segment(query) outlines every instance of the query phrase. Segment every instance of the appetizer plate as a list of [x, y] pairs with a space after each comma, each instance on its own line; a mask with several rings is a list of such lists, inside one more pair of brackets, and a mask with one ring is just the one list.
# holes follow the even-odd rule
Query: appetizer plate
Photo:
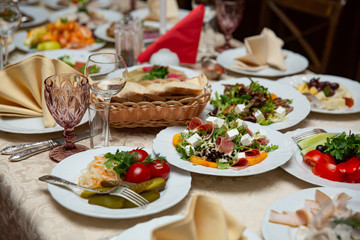
[[110, 38], [107, 34], [107, 30], [111, 24], [112, 23], [108, 23], [108, 24], [101, 25], [95, 28], [94, 33], [96, 37], [100, 39], [105, 41], [114, 43], [115, 42], [115, 38], [111, 37]]
[[[112, 2], [111, 0], [94, 0], [89, 3], [89, 7], [105, 8], [109, 8], [111, 6]], [[45, 0], [45, 6], [46, 6], [52, 9], [58, 10], [66, 8], [68, 8], [68, 6], [64, 6], [59, 4], [60, 0]]]
[[[193, 70], [185, 67], [176, 66], [168, 65], [168, 67], [178, 70], [183, 71], [185, 75], [189, 78], [197, 77], [199, 76], [199, 72]], [[133, 66], [128, 68], [128, 72], [130, 72], [139, 68], [147, 67], [149, 66], [153, 66], [153, 64], [141, 64], [143, 65], [139, 65]]]
[[274, 210], [278, 212], [287, 211], [291, 211], [293, 212], [304, 207], [306, 199], [314, 200], [315, 192], [317, 189], [323, 192], [331, 197], [342, 192], [344, 192], [349, 195], [353, 198], [348, 203], [348, 208], [356, 211], [360, 211], [360, 207], [356, 202], [360, 201], [360, 192], [353, 190], [340, 188], [321, 187], [317, 188], [310, 188], [306, 189], [290, 194], [287, 196], [274, 202], [267, 210], [262, 222], [262, 231], [263, 237], [267, 240], [291, 239], [295, 239], [295, 235], [298, 228], [294, 228], [287, 226], [273, 223], [269, 222], [270, 211]]
[[20, 11], [33, 18], [33, 20], [28, 22], [22, 23], [20, 25], [22, 28], [35, 26], [46, 22], [48, 19], [49, 14], [48, 11], [39, 7], [32, 6], [28, 6], [20, 5], [19, 7]]
[[318, 78], [322, 81], [336, 82], [345, 86], [348, 90], [352, 92], [353, 97], [354, 101], [354, 105], [350, 108], [346, 108], [342, 110], [332, 110], [320, 109], [315, 107], [311, 107], [311, 111], [320, 113], [333, 114], [348, 114], [360, 112], [360, 83], [354, 80], [348, 79], [343, 77], [328, 75], [324, 75], [318, 74], [320, 75], [303, 74], [305, 75], [296, 75], [279, 79], [277, 81], [281, 83], [288, 84], [296, 88], [300, 84], [304, 82], [309, 82], [313, 78]]
[[[306, 97], [299, 92], [295, 89], [285, 84], [282, 84], [275, 81], [258, 78], [252, 78], [253, 81], [257, 81], [261, 85], [267, 88], [270, 92], [275, 94], [283, 99], [292, 99], [293, 110], [287, 115], [285, 120], [281, 122], [273, 123], [268, 126], [276, 130], [286, 129], [295, 125], [305, 119], [310, 112], [310, 104]], [[248, 78], [239, 78], [237, 79], [232, 79], [219, 81], [212, 83], [212, 98], [215, 98], [215, 92], [218, 92], [219, 95], [223, 94], [224, 88], [223, 84], [233, 84], [238, 83], [246, 85], [244, 86], [249, 86], [251, 82]], [[209, 102], [206, 106], [204, 111], [200, 117], [204, 120], [207, 118], [206, 114], [212, 111], [214, 107]]]
[[[183, 199], [189, 192], [191, 185], [191, 177], [189, 173], [175, 167], [171, 167], [171, 172], [166, 184], [166, 188], [162, 191], [159, 199], [149, 204], [146, 208], [114, 209], [107, 208], [100, 206], [88, 204], [87, 199], [82, 199], [74, 192], [68, 189], [54, 185], [48, 184], [48, 189], [52, 197], [60, 204], [64, 207], [70, 210], [83, 215], [100, 218], [121, 219], [140, 217], [160, 212], [175, 205]], [[114, 153], [118, 149], [121, 151], [129, 151], [137, 147], [112, 146], [103, 148], [94, 149], [79, 153], [71, 156], [58, 163], [52, 171], [51, 174], [76, 183], [78, 178], [81, 174], [81, 170], [86, 168], [88, 164], [94, 159], [94, 156], [101, 155], [110, 152]], [[151, 149], [143, 149], [150, 154], [152, 153]]]
[[[121, 234], [117, 236], [112, 237], [111, 240], [125, 240], [132, 239], [151, 240], [151, 235], [153, 230], [158, 227], [177, 221], [183, 218], [184, 218], [184, 216], [178, 215], [174, 215], [170, 216], [165, 216], [153, 219], [149, 221], [142, 223], [136, 225], [128, 229]], [[244, 234], [248, 240], [260, 240], [260, 238], [254, 233], [247, 229], [244, 232]]]
[[279, 145], [278, 149], [269, 153], [266, 159], [260, 163], [241, 170], [225, 169], [217, 169], [198, 165], [194, 165], [190, 162], [180, 158], [180, 153], [178, 153], [173, 145], [172, 140], [174, 135], [185, 130], [186, 126], [180, 126], [168, 127], [158, 133], [153, 143], [153, 148], [155, 153], [166, 157], [169, 163], [175, 166], [188, 171], [201, 174], [219, 176], [235, 177], [240, 176], [248, 176], [263, 173], [275, 169], [288, 161], [292, 154], [292, 144], [290, 138], [273, 129], [248, 122], [248, 126], [251, 131], [255, 132], [260, 129], [266, 130], [267, 136], [270, 141], [269, 144]]
[[[109, 22], [116, 21], [120, 21], [122, 17], [122, 14], [118, 12], [111, 10], [96, 8], [91, 8], [91, 10], [95, 11], [101, 14], [104, 18], [106, 20]], [[65, 18], [68, 14], [72, 14], [77, 12], [77, 8], [72, 7], [57, 11], [51, 14], [48, 19], [50, 22], [54, 22], [59, 18]]]
[[[149, 14], [149, 9], [147, 8], [139, 8], [141, 9], [137, 9], [130, 12], [130, 15], [141, 20], [148, 16]], [[157, 21], [149, 21], [147, 20], [143, 23], [147, 26], [155, 28], [159, 28], [160, 27], [160, 23]], [[190, 11], [188, 10], [183, 9], [179, 9], [179, 21], [185, 17]], [[167, 23], [167, 29], [169, 29], [175, 25], [174, 23]]]
[[[64, 128], [55, 123], [55, 126], [50, 128], [45, 128], [44, 125], [43, 121], [43, 117], [38, 117], [24, 118], [14, 117], [0, 116], [0, 130], [2, 131], [14, 133], [25, 134], [38, 134], [56, 132], [60, 131], [64, 131]], [[85, 114], [78, 126], [88, 122], [88, 115], [86, 112]]]
[[[35, 47], [35, 49], [29, 47], [24, 44], [25, 41], [27, 36], [27, 32], [25, 31], [18, 31], [14, 36], [13, 42], [16, 47], [21, 50], [25, 52], [35, 52], [40, 53], [43, 51], [38, 51]], [[98, 42], [100, 43], [94, 42], [96, 43], [92, 44], [78, 50], [94, 51], [102, 48], [105, 46], [106, 42]], [[65, 50], [67, 49], [63, 49], [61, 50]]]
[[240, 73], [242, 74], [254, 76], [273, 77], [285, 76], [293, 74], [300, 72], [304, 70], [308, 67], [308, 60], [303, 56], [288, 50], [283, 50], [283, 52], [287, 53], [287, 58], [285, 59], [286, 69], [285, 71], [278, 70], [270, 67], [256, 72], [247, 71], [235, 68], [233, 66], [235, 62], [234, 58], [246, 55], [246, 51], [245, 46], [241, 48], [232, 49], [224, 51], [217, 57], [217, 61], [225, 68], [234, 72]]
[[[342, 189], [347, 188], [351, 189], [360, 190], [360, 183], [354, 183], [338, 182], [329, 180], [319, 177], [312, 173], [312, 168], [308, 164], [304, 163], [300, 150], [296, 143], [292, 140], [293, 144], [292, 143], [293, 148], [292, 151], [293, 153], [291, 159], [285, 164], [281, 166], [284, 170], [296, 177], [302, 180], [316, 185], [328, 187], [337, 187]], [[338, 133], [345, 132], [349, 133], [350, 130], [346, 129], [331, 127], [319, 127], [329, 132]], [[290, 138], [295, 135], [314, 128], [316, 127], [310, 128], [304, 128], [293, 131], [286, 132], [285, 135]], [[352, 133], [356, 133], [360, 134], [360, 131], [351, 131]]]

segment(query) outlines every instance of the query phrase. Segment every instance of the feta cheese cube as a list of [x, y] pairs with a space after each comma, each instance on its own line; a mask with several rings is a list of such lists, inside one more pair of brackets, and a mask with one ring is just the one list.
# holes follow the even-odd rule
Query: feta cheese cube
[[220, 128], [224, 125], [225, 121], [224, 119], [218, 118], [217, 118], [216, 122], [216, 126], [214, 127]]
[[266, 131], [262, 129], [259, 130], [257, 135], [260, 136], [266, 137], [267, 135]]
[[225, 136], [229, 139], [232, 140], [238, 135], [239, 135], [239, 131], [235, 128], [236, 129], [232, 129], [226, 132]]
[[190, 145], [188, 145], [185, 147], [185, 151], [187, 155], [187, 156], [191, 156], [191, 150], [194, 154], [195, 150], [194, 147]]
[[265, 118], [262, 112], [260, 112], [262, 111], [258, 109], [255, 113], [254, 111], [254, 116], [257, 120], [258, 121], [263, 120], [261, 119], [265, 119]]
[[275, 110], [275, 114], [279, 116], [284, 116], [286, 113], [286, 109], [280, 106]]
[[244, 104], [237, 104], [234, 109], [235, 113], [240, 113], [244, 111], [246, 107], [246, 105]]
[[247, 126], [246, 122], [240, 119], [236, 119], [237, 127], [244, 126], [242, 127], [247, 128], [248, 124]]
[[251, 145], [252, 144], [252, 140], [253, 140], [251, 136], [248, 134], [244, 134], [246, 135], [243, 135], [240, 141], [242, 145], [247, 146]]
[[212, 123], [214, 126], [216, 123], [217, 117], [209, 116], [210, 117], [206, 118], [206, 122], [208, 123]]
[[243, 152], [238, 152], [237, 155], [237, 159], [244, 158], [246, 157], [245, 153]]
[[207, 123], [211, 123], [213, 124], [215, 128], [220, 128], [223, 124], [224, 126], [224, 122], [225, 122], [223, 119], [215, 117], [210, 116], [210, 118], [209, 116], [206, 120]]
[[187, 141], [190, 144], [194, 147], [199, 146], [201, 144], [202, 140], [200, 136], [196, 133], [195, 134], [188, 138]]

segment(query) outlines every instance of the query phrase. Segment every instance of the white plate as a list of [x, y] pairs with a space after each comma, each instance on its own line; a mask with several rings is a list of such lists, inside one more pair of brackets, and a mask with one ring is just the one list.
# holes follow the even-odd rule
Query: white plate
[[[267, 88], [270, 92], [275, 94], [283, 99], [291, 99], [292, 101], [293, 110], [287, 115], [285, 120], [281, 122], [273, 123], [268, 126], [276, 130], [286, 129], [295, 125], [305, 119], [310, 112], [310, 104], [306, 97], [301, 94], [295, 89], [285, 84], [278, 83], [274, 81], [260, 78], [252, 78], [252, 80], [260, 82], [259, 84]], [[251, 81], [247, 78], [240, 78], [236, 79], [233, 79], [218, 81], [211, 84], [212, 92], [211, 97], [215, 99], [215, 92], [218, 92], [218, 94], [223, 94], [224, 88], [223, 84], [234, 84], [236, 83], [243, 84], [246, 86], [250, 85]], [[207, 118], [206, 114], [212, 111], [214, 107], [209, 102], [206, 106], [204, 111], [200, 117], [204, 120]]]
[[287, 196], [274, 202], [268, 209], [263, 219], [262, 224], [262, 231], [263, 237], [267, 240], [292, 239], [294, 239], [297, 229], [298, 228], [292, 228], [284, 225], [272, 223], [268, 221], [269, 219], [270, 211], [273, 210], [280, 212], [285, 211], [291, 211], [293, 212], [304, 207], [306, 199], [314, 200], [315, 193], [316, 189], [320, 190], [326, 194], [332, 196], [344, 192], [354, 198], [349, 201], [348, 208], [356, 211], [360, 211], [360, 206], [354, 203], [360, 201], [360, 192], [352, 190], [337, 188], [321, 187], [319, 188], [310, 188], [306, 189], [290, 194]]
[[[184, 216], [178, 215], [174, 215], [170, 216], [165, 216], [153, 219], [149, 221], [142, 223], [140, 223], [128, 229], [121, 234], [110, 239], [113, 240], [127, 240], [132, 239], [151, 240], [151, 235], [153, 230], [158, 227], [174, 222], [183, 218], [184, 218]], [[260, 240], [260, 238], [254, 233], [247, 229], [244, 232], [244, 234], [248, 240]]]
[[282, 50], [287, 54], [287, 58], [285, 59], [286, 69], [285, 71], [278, 70], [270, 67], [256, 72], [247, 71], [239, 69], [232, 67], [235, 63], [234, 58], [246, 55], [246, 51], [245, 46], [241, 48], [232, 49], [224, 51], [217, 57], [217, 61], [225, 68], [234, 72], [235, 72], [247, 75], [257, 76], [272, 77], [285, 76], [293, 74], [300, 72], [304, 70], [308, 67], [308, 60], [301, 55], [288, 50]]
[[[147, 8], [139, 8], [141, 9], [137, 9], [130, 12], [130, 15], [141, 20], [148, 16], [149, 14], [149, 9]], [[147, 20], [143, 23], [147, 26], [155, 28], [159, 28], [160, 27], [160, 23], [157, 21], [149, 21]], [[179, 9], [179, 21], [185, 17], [190, 11], [188, 10], [183, 9]], [[175, 25], [174, 23], [167, 23], [167, 29], [169, 29]]]
[[[13, 42], [17, 48], [25, 52], [36, 52], [41, 54], [42, 51], [38, 51], [35, 47], [35, 49], [30, 48], [30, 47], [25, 45], [24, 43], [26, 39], [27, 35], [27, 32], [25, 31], [18, 31], [14, 36]], [[95, 42], [96, 43], [92, 44], [78, 50], [94, 51], [100, 49], [104, 47], [106, 43], [104, 42], [99, 43]], [[68, 50], [66, 49], [61, 49], [64, 50]]]
[[[83, 199], [70, 190], [61, 187], [48, 184], [48, 189], [53, 198], [64, 207], [77, 213], [93, 217], [115, 219], [124, 219], [144, 216], [160, 212], [175, 205], [183, 199], [189, 192], [191, 185], [191, 178], [190, 174], [180, 169], [171, 166], [171, 172], [166, 184], [166, 188], [162, 191], [159, 199], [149, 204], [146, 208], [116, 209], [112, 209], [94, 205], [88, 204], [87, 199]], [[93, 160], [95, 156], [110, 152], [114, 153], [118, 149], [121, 151], [129, 151], [137, 147], [111, 146], [113, 147], [109, 147], [90, 150], [73, 155], [65, 159], [56, 165], [51, 174], [73, 182], [77, 183], [77, 178], [80, 176], [81, 170], [86, 168], [89, 162]], [[150, 154], [151, 154], [151, 149], [143, 149]]]
[[[293, 154], [291, 158], [287, 163], [282, 166], [283, 169], [294, 176], [304, 181], [321, 186], [334, 187], [355, 189], [360, 191], [360, 183], [351, 183], [337, 182], [329, 180], [319, 177], [312, 173], [311, 168], [308, 164], [304, 163], [302, 157], [301, 152], [299, 148], [293, 140], [291, 140], [293, 143]], [[337, 128], [331, 127], [320, 127], [328, 132], [339, 133], [344, 131], [348, 133], [349, 131], [348, 129]], [[306, 128], [298, 129], [294, 131], [290, 131], [284, 134], [287, 136], [290, 137], [302, 132], [315, 128], [314, 126], [310, 128]], [[353, 133], [360, 133], [359, 131], [351, 131]]]
[[112, 23], [107, 23], [109, 24], [101, 25], [95, 28], [94, 33], [96, 37], [100, 39], [105, 41], [114, 43], [115, 42], [115, 38], [111, 37], [110, 38], [107, 34], [107, 30], [111, 24]]
[[[95, 0], [90, 3], [89, 2], [89, 7], [93, 6], [99, 8], [108, 8], [110, 7], [112, 3], [111, 0]], [[52, 9], [61, 10], [59, 9], [69, 8], [66, 6], [60, 5], [58, 4], [59, 0], [45, 0], [45, 6], [46, 6]]]
[[38, 3], [40, 1], [38, 0], [27, 0], [23, 1], [19, 1], [18, 4], [19, 5], [33, 5]]
[[20, 27], [30, 27], [42, 24], [43, 23], [47, 22], [49, 14], [48, 11], [39, 7], [32, 6], [28, 6], [20, 5], [19, 7], [20, 11], [24, 12], [25, 14], [30, 16], [33, 17], [33, 21], [28, 22], [20, 24]]
[[331, 110], [319, 109], [311, 106], [311, 111], [320, 113], [335, 114], [348, 114], [360, 112], [360, 83], [354, 80], [348, 79], [343, 77], [328, 75], [310, 75], [303, 74], [305, 75], [296, 75], [279, 79], [277, 81], [285, 84], [289, 84], [296, 88], [299, 84], [305, 82], [309, 82], [313, 78], [318, 78], [322, 81], [336, 82], [345, 86], [348, 90], [352, 92], [353, 97], [354, 101], [354, 105], [350, 108], [348, 108], [341, 110]]
[[198, 165], [194, 165], [190, 162], [180, 158], [180, 153], [178, 153], [173, 145], [172, 140], [174, 135], [181, 132], [187, 128], [184, 126], [180, 126], [168, 127], [158, 133], [153, 143], [154, 152], [166, 157], [169, 163], [175, 166], [188, 171], [202, 174], [220, 176], [236, 177], [237, 176], [248, 176], [263, 173], [275, 169], [288, 161], [292, 154], [292, 145], [291, 141], [288, 137], [281, 133], [268, 127], [264, 127], [250, 122], [248, 122], [249, 129], [254, 132], [260, 129], [266, 130], [267, 137], [270, 141], [269, 144], [279, 145], [278, 149], [269, 153], [267, 158], [260, 163], [241, 170], [225, 169], [217, 169]]
[[[118, 12], [111, 10], [97, 8], [93, 8], [90, 10], [93, 10], [102, 14], [103, 16], [108, 22], [119, 21], [122, 19], [122, 14], [119, 12]], [[71, 14], [77, 12], [77, 8], [72, 7], [57, 11], [51, 14], [48, 19], [49, 19], [50, 22], [54, 22], [59, 18], [63, 18], [67, 16], [65, 15]]]

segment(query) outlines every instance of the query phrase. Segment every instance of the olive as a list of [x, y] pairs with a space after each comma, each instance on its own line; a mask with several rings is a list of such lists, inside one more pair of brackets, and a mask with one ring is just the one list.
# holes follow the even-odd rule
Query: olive
[[316, 147], [316, 151], [317, 150], [323, 153], [327, 148], [327, 146], [323, 145], [319, 145]]
[[335, 90], [339, 88], [339, 84], [335, 82], [333, 82], [330, 84], [330, 88], [334, 90]]

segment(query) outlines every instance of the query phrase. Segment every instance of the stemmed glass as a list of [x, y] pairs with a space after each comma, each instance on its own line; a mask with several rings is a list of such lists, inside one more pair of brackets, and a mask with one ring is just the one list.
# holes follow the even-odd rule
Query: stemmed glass
[[64, 146], [59, 146], [53, 149], [50, 153], [50, 158], [55, 161], [59, 162], [65, 158], [76, 153], [87, 150], [88, 148], [82, 145], [74, 143], [76, 136], [74, 128], [81, 120], [87, 109], [89, 102], [90, 91], [88, 79], [84, 76], [80, 74], [65, 73], [63, 74], [56, 74], [48, 77], [44, 82], [45, 101], [50, 113], [58, 124], [64, 128], [63, 136], [66, 142]]
[[2, 69], [8, 62], [8, 47], [9, 37], [16, 31], [19, 26], [21, 22], [21, 13], [16, 3], [11, 1], [5, 0], [4, 2], [0, 2], [0, 39], [2, 47], [0, 45], [0, 69]]
[[[89, 56], [85, 68], [85, 76], [89, 78], [91, 90], [98, 95], [103, 98], [104, 102], [110, 105], [111, 97], [119, 93], [125, 86], [128, 76], [128, 72], [126, 64], [123, 58], [119, 55], [115, 53], [96, 53]], [[105, 146], [109, 145], [108, 144], [109, 134], [109, 119], [106, 119], [103, 126], [105, 135]]]
[[221, 52], [228, 49], [233, 48], [230, 44], [230, 40], [232, 39], [232, 34], [235, 30], [239, 24], [242, 18], [245, 5], [245, 1], [243, 0], [225, 1], [220, 0], [216, 0], [216, 14], [220, 27], [222, 30], [225, 36], [225, 44], [222, 46], [216, 48], [217, 52]]

